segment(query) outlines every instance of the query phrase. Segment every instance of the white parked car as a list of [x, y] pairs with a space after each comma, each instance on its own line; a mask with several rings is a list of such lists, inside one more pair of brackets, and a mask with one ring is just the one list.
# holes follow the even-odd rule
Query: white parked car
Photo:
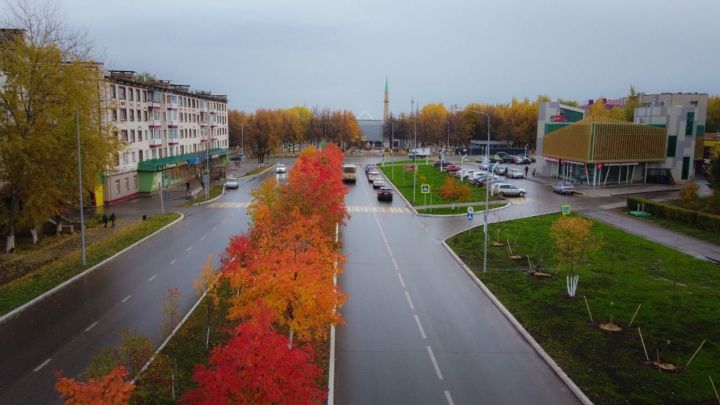
[[233, 177], [227, 177], [224, 185], [225, 189], [238, 189], [239, 187], [239, 182], [237, 178]]
[[522, 171], [518, 169], [512, 168], [510, 170], [509, 168], [506, 174], [507, 177], [515, 179], [516, 178], [524, 178], [524, 175]]
[[275, 168], [276, 173], [287, 173], [287, 167], [283, 164], [280, 163], [276, 164], [276, 170]]
[[496, 192], [503, 197], [508, 196], [516, 197], [514, 196], [524, 197], [527, 192], [523, 189], [518, 187], [512, 184], [501, 184], [497, 186]]
[[497, 165], [496, 167], [495, 165], [494, 173], [498, 175], [505, 175], [507, 171], [508, 167], [505, 165]]

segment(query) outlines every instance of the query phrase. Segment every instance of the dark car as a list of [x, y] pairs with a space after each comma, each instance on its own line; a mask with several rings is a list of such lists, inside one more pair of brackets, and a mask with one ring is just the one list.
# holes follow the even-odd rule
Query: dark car
[[461, 167], [451, 164], [445, 168], [446, 172], [453, 173], [457, 172], [462, 169], [461, 168]]
[[392, 201], [393, 199], [393, 193], [392, 189], [386, 186], [384, 186], [379, 189], [377, 196], [378, 201]]
[[564, 181], [558, 181], [553, 187], [553, 192], [556, 192], [562, 194], [569, 194], [571, 195], [575, 193], [575, 187], [572, 182]]
[[376, 166], [373, 164], [368, 164], [365, 166], [365, 170], [366, 174], [372, 169], [376, 169]]
[[438, 168], [442, 166], [445, 167], [449, 165], [449, 162], [445, 160], [438, 160], [433, 163], [434, 168], [435, 167]]

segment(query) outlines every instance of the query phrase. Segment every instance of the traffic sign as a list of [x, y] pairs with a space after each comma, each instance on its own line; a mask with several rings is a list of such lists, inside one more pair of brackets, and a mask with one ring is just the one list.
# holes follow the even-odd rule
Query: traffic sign
[[430, 193], [430, 185], [428, 184], [422, 184], [421, 187], [421, 193], [426, 194]]
[[561, 207], [561, 211], [563, 215], [569, 215], [571, 211], [571, 205], [569, 204], [563, 204]]
[[474, 214], [474, 208], [472, 206], [468, 206], [467, 209], [467, 213], [470, 214]]
[[474, 215], [472, 212], [468, 212], [467, 214], [467, 218], [470, 222], [471, 220], [472, 222]]

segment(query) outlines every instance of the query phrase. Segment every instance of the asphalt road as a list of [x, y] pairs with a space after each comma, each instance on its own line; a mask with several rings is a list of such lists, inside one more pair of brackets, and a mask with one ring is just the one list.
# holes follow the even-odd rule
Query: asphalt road
[[62, 402], [53, 387], [55, 382], [53, 371], [62, 370], [65, 376], [75, 377], [85, 369], [92, 358], [104, 348], [118, 345], [123, 331], [129, 331], [147, 336], [157, 346], [162, 341], [163, 307], [168, 289], [177, 288], [182, 292], [178, 302], [179, 313], [185, 314], [197, 299], [192, 281], [199, 278], [201, 267], [209, 258], [219, 264], [219, 255], [226, 247], [229, 237], [247, 230], [249, 219], [244, 212], [250, 197], [249, 192], [263, 178], [257, 178], [238, 189], [230, 191], [217, 202], [225, 203], [222, 208], [194, 207], [185, 210], [185, 219], [36, 305], [0, 325], [0, 404], [49, 404]]
[[[372, 188], [361, 173], [358, 183], [351, 187], [346, 202], [353, 216], [342, 232], [347, 261], [339, 283], [350, 296], [342, 311], [347, 323], [337, 329], [336, 380], [335, 386], [337, 403], [344, 404], [468, 404], [473, 403], [552, 404], [577, 403], [577, 399], [456, 263], [440, 243], [445, 237], [470, 226], [465, 218], [422, 218], [411, 215], [398, 195], [391, 205], [377, 202]], [[524, 216], [559, 210], [563, 197], [558, 201], [549, 193], [550, 202], [535, 205], [532, 200], [520, 201], [500, 213], [502, 220], [511, 215]], [[372, 206], [377, 208], [357, 211], [356, 206]], [[523, 179], [534, 189], [536, 184]]]

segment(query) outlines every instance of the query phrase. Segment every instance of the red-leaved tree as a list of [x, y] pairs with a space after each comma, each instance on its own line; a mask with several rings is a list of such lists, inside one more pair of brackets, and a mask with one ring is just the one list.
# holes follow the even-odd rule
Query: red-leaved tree
[[313, 361], [312, 349], [301, 346], [289, 349], [285, 337], [275, 332], [272, 328], [269, 316], [260, 314], [254, 319], [236, 327], [236, 335], [224, 346], [217, 347], [213, 350], [208, 367], [197, 364], [193, 378], [198, 385], [195, 389], [186, 393], [183, 397], [182, 403], [196, 405], [255, 404], [318, 404], [325, 400], [325, 393], [320, 387], [322, 371]]
[[121, 366], [110, 371], [106, 376], [96, 379], [91, 379], [86, 382], [78, 381], [74, 379], [62, 377], [62, 373], [58, 371], [56, 375], [57, 382], [55, 388], [60, 394], [65, 401], [65, 405], [121, 405], [128, 404], [135, 387], [133, 383], [125, 380], [127, 373], [126, 369]]

